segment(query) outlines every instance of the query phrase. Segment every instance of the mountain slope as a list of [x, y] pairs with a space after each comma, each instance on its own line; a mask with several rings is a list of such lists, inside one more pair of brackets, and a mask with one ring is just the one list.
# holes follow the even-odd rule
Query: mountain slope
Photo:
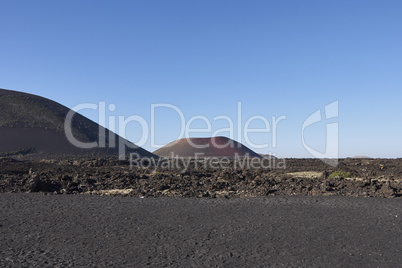
[[[74, 138], [83, 143], [96, 142], [100, 140], [105, 140], [105, 146], [88, 149], [79, 148], [70, 143], [66, 136], [64, 126], [65, 120], [70, 109], [54, 101], [38, 96], [21, 92], [2, 89], [0, 89], [0, 156], [28, 154], [32, 156], [39, 157], [62, 155], [95, 156], [118, 156], [119, 152], [118, 145], [129, 145], [125, 153], [137, 153], [141, 156], [154, 157], [153, 154], [135, 145], [85, 117], [77, 113], [75, 113], [72, 119], [71, 128]], [[109, 137], [114, 138], [116, 142], [116, 146], [109, 145]]]

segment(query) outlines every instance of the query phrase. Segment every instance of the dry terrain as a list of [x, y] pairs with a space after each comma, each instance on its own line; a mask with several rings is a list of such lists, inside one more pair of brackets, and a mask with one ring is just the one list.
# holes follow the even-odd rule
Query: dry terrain
[[307, 197], [301, 196], [264, 197], [237, 199], [183, 198], [149, 198], [72, 195], [12, 194], [2, 193], [0, 197], [0, 267], [207, 267], [399, 267], [402, 262], [402, 246], [400, 239], [402, 235], [402, 206], [400, 200], [394, 199], [328, 196]]
[[137, 165], [132, 165], [127, 161], [119, 161], [112, 159], [45, 160], [39, 161], [20, 161], [9, 158], [0, 158], [0, 192], [42, 192], [50, 194], [117, 194], [141, 197], [199, 197], [222, 198], [238, 198], [264, 196], [293, 195], [316, 196], [325, 195], [402, 198], [402, 159], [342, 159], [337, 167], [332, 167], [317, 159], [263, 159], [259, 166], [247, 166], [243, 160], [237, 161], [221, 162], [217, 159], [182, 162], [175, 160], [148, 159], [149, 163], [137, 161]]

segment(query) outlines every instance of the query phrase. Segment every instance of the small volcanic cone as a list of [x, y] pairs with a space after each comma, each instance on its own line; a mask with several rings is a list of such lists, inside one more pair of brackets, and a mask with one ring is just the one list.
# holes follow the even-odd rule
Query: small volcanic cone
[[242, 144], [231, 139], [224, 137], [214, 137], [210, 138], [185, 138], [172, 142], [157, 150], [153, 152], [156, 155], [162, 157], [231, 157], [242, 157], [261, 158], [261, 156]]

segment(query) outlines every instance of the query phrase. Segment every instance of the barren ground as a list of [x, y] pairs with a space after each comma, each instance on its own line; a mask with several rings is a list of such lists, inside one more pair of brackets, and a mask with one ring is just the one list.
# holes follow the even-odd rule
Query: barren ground
[[[33, 161], [20, 161], [4, 158], [0, 160], [0, 192], [44, 192], [50, 194], [115, 194], [139, 197], [196, 197], [219, 198], [239, 198], [265, 196], [289, 196], [293, 195], [314, 196], [325, 196], [329, 195], [398, 198], [402, 198], [402, 159], [341, 159], [337, 167], [332, 167], [317, 159], [273, 159], [271, 163], [266, 159], [262, 167], [248, 167], [237, 162], [233, 161], [224, 164], [224, 168], [216, 168], [220, 163], [200, 161], [196, 162], [192, 161], [188, 166], [178, 165], [171, 160], [162, 162], [137, 165], [130, 167], [129, 162], [124, 162], [108, 159], [51, 160]], [[330, 177], [335, 170], [348, 175]]]
[[399, 240], [402, 235], [402, 203], [397, 199], [350, 197], [268, 197], [236, 199], [159, 198], [116, 197], [73, 195], [47, 195], [33, 194], [0, 194], [0, 267], [67, 267], [71, 266], [90, 267], [114, 266], [119, 267], [213, 267], [398, 267], [402, 261], [402, 245]]

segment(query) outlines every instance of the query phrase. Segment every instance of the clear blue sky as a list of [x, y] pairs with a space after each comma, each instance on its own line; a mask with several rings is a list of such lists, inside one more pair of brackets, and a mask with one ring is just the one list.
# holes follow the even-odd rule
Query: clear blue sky
[[[402, 1], [396, 1], [191, 1], [41, 1], [0, 1], [0, 87], [41, 95], [71, 107], [84, 102], [115, 104], [117, 109], [107, 115], [116, 116], [140, 115], [150, 124], [151, 103], [169, 103], [181, 109], [187, 120], [196, 115], [202, 115], [211, 120], [213, 130], [228, 126], [222, 122], [213, 122], [214, 116], [227, 115], [236, 123], [237, 103], [241, 100], [243, 123], [252, 115], [260, 115], [270, 120], [272, 116], [287, 116], [278, 126], [276, 147], [272, 148], [272, 133], [250, 134], [252, 141], [257, 144], [268, 142], [271, 147], [262, 149], [251, 148], [261, 153], [270, 152], [289, 157], [311, 157], [301, 143], [301, 129], [304, 121], [315, 111], [334, 101], [339, 101], [339, 117], [331, 120], [339, 124], [339, 150], [341, 157], [364, 155], [375, 157], [401, 157], [402, 137]], [[165, 108], [156, 111], [156, 144], [166, 144], [178, 136], [179, 118], [173, 110]], [[306, 141], [310, 146], [323, 151], [325, 147], [325, 122], [320, 122], [306, 129]], [[132, 122], [127, 129], [126, 137], [135, 142], [142, 137], [139, 123]], [[83, 109], [83, 114], [98, 122], [96, 112]], [[262, 127], [262, 121], [254, 121], [251, 126]], [[212, 133], [196, 133], [192, 136], [208, 136]], [[142, 147], [154, 151], [149, 142]], [[193, 127], [206, 125], [195, 120]], [[238, 140], [236, 127], [234, 139]]]

